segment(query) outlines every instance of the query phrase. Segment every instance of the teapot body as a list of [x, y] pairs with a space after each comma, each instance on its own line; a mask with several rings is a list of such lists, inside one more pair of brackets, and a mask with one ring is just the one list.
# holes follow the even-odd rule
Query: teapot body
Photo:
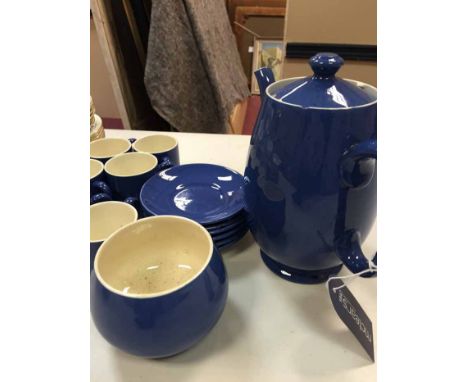
[[281, 277], [294, 281], [311, 283], [324, 281], [332, 274], [337, 274], [343, 263], [336, 253], [336, 244], [346, 232], [358, 232], [361, 238], [366, 238], [376, 218], [376, 188], [377, 182], [376, 159], [367, 157], [354, 157], [350, 160], [346, 159], [346, 152], [360, 143], [377, 139], [377, 102], [359, 107], [338, 109], [302, 108], [282, 102], [266, 94], [251, 138], [248, 161], [245, 171], [245, 203], [251, 231], [261, 250], [263, 259], [267, 266]]

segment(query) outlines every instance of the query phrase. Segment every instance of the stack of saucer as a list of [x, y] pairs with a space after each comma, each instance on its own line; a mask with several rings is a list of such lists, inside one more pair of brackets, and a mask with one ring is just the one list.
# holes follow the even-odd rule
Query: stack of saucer
[[141, 206], [147, 216], [156, 215], [179, 215], [197, 221], [206, 228], [211, 235], [216, 246], [222, 248], [234, 244], [242, 238], [248, 230], [244, 205], [243, 193], [244, 181], [242, 175], [228, 168], [216, 165], [206, 164], [188, 164], [173, 167], [163, 171], [149, 179], [142, 187], [140, 195]]

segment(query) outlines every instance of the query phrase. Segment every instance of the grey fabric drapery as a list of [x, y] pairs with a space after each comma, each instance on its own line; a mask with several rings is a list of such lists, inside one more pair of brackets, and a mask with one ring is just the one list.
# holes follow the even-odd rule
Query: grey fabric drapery
[[235, 104], [249, 95], [246, 78], [242, 69], [233, 33], [228, 18], [224, 0], [153, 0], [145, 74], [145, 85], [153, 107], [157, 112], [179, 131], [190, 132], [223, 133], [228, 129], [229, 116]]

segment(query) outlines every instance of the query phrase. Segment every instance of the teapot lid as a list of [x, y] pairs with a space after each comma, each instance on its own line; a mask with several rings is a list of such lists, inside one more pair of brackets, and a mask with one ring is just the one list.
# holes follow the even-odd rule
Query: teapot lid
[[344, 60], [338, 55], [334, 53], [319, 53], [309, 59], [309, 63], [314, 73], [312, 76], [302, 78], [289, 82], [285, 85], [276, 87], [273, 86], [269, 95], [280, 102], [304, 108], [344, 109], [368, 105], [376, 101], [376, 93], [375, 88], [365, 84], [336, 77], [335, 74], [343, 64]]

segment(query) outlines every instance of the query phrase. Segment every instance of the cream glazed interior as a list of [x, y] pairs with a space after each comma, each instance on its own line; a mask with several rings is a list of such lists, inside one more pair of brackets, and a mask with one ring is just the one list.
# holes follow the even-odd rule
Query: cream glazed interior
[[133, 145], [134, 150], [138, 152], [144, 152], [157, 154], [158, 153], [163, 153], [171, 150], [177, 146], [177, 140], [171, 136], [163, 135], [148, 135], [150, 136], [143, 137], [134, 142]]
[[102, 138], [91, 142], [90, 147], [90, 156], [93, 158], [109, 158], [119, 154], [127, 152], [131, 147], [131, 143], [127, 139], [119, 138]]
[[213, 242], [207, 230], [192, 220], [176, 216], [154, 216], [142, 219], [115, 232], [100, 248], [96, 256], [95, 267], [96, 276], [106, 288], [116, 293], [130, 297], [141, 298], [155, 297], [168, 294], [188, 284], [198, 276], [207, 266], [211, 258], [213, 250]]
[[98, 242], [103, 241], [109, 237], [113, 233], [122, 227], [137, 220], [138, 216], [137, 210], [129, 204], [116, 201], [109, 201], [95, 204], [90, 207], [90, 242]]
[[152, 170], [157, 166], [158, 162], [156, 157], [148, 153], [133, 152], [117, 155], [105, 163], [105, 170], [108, 174], [122, 177], [140, 175]]
[[90, 159], [90, 179], [92, 179], [99, 175], [103, 171], [104, 167], [104, 165], [99, 161], [94, 159]]

